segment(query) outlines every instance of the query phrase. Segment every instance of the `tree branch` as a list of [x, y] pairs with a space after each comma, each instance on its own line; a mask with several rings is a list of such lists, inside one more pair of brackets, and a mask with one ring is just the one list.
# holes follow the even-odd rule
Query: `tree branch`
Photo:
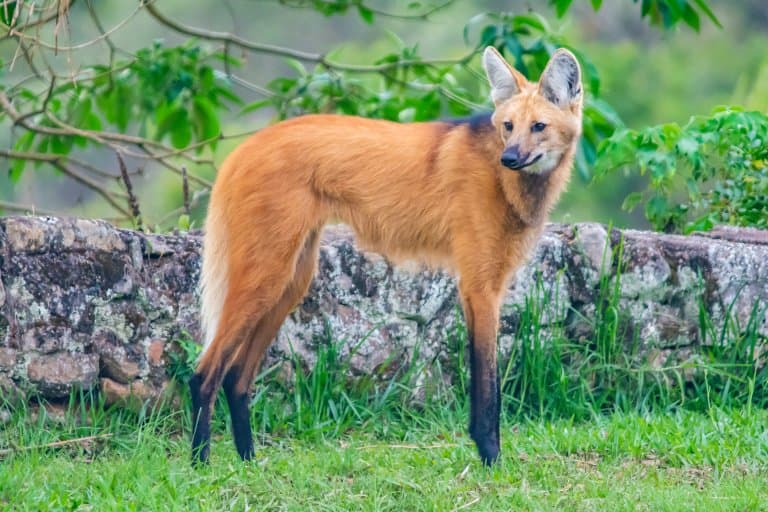
[[144, 7], [157, 21], [179, 33], [207, 40], [231, 44], [247, 50], [283, 57], [293, 58], [305, 62], [313, 62], [334, 70], [367, 73], [372, 73], [418, 65], [452, 65], [466, 63], [475, 55], [474, 51], [458, 59], [407, 60], [392, 62], [376, 65], [358, 65], [329, 61], [324, 54], [305, 52], [289, 48], [246, 40], [235, 34], [213, 31], [183, 24], [165, 16], [157, 10], [153, 3], [149, 3]]
[[18, 212], [30, 212], [33, 214], [54, 215], [58, 215], [58, 213], [51, 210], [49, 210], [38, 208], [34, 205], [27, 205], [8, 201], [0, 200], [0, 209]]
[[[403, 14], [386, 11], [366, 5], [360, 4], [374, 14], [384, 17], [405, 20], [410, 20], [425, 21], [434, 13], [444, 9], [454, 3], [454, 0], [446, 0], [445, 2], [433, 6], [419, 13], [413, 14]], [[277, 3], [285, 7], [301, 9], [308, 9], [313, 7], [311, 3], [304, 0], [296, 0], [292, 2], [291, 0], [276, 0]]]
[[[45, 17], [39, 18], [34, 21], [26, 23], [25, 25], [12, 27], [13, 26], [4, 26], [8, 29], [8, 33], [1, 37], [0, 38], [0, 42], [15, 37], [9, 32], [12, 28], [18, 31], [23, 32], [29, 29], [35, 28], [44, 25], [53, 20], [57, 18], [58, 14], [58, 10], [54, 10], [53, 13]], [[77, 0], [70, 0], [70, 6], [76, 1]]]
[[0, 157], [12, 159], [33, 161], [46, 162], [51, 162], [54, 160], [63, 160], [93, 174], [109, 179], [117, 180], [119, 176], [110, 173], [97, 168], [89, 163], [75, 158], [68, 155], [42, 153], [34, 152], [25, 152], [10, 150], [4, 150], [0, 149]]
[[54, 75], [49, 82], [49, 86], [47, 90], [46, 96], [43, 101], [42, 107], [40, 109], [28, 112], [19, 116], [13, 123], [15, 125], [23, 123], [27, 119], [45, 112], [51, 98], [55, 85], [56, 81], [56, 77]]
[[11, 27], [9, 31], [9, 36], [13, 38], [31, 40], [40, 46], [58, 52], [58, 51], [67, 52], [83, 49], [105, 40], [112, 34], [123, 27], [140, 11], [143, 6], [143, 0], [140, 0], [136, 9], [129, 15], [112, 28], [93, 39], [79, 44], [65, 47], [59, 46], [57, 42], [53, 44], [46, 42], [35, 36], [30, 36], [21, 31]]
[[18, 124], [31, 131], [48, 135], [73, 136], [81, 136], [98, 143], [108, 146], [114, 150], [120, 150], [129, 155], [144, 158], [142, 154], [133, 152], [115, 145], [111, 142], [135, 145], [153, 157], [155, 156], [147, 148], [153, 148], [159, 151], [176, 155], [196, 164], [215, 166], [213, 159], [203, 159], [190, 156], [183, 150], [179, 152], [174, 149], [152, 140], [123, 134], [99, 131], [83, 130], [67, 124], [55, 117], [49, 112], [45, 113], [47, 118], [60, 127], [43, 126], [31, 123], [27, 120], [14, 108], [5, 92], [0, 91], [0, 108], [5, 111], [14, 124]]
[[0, 155], [9, 158], [46, 162], [55, 167], [74, 180], [97, 193], [110, 203], [113, 207], [121, 213], [130, 216], [129, 212], [117, 202], [117, 199], [128, 200], [130, 196], [121, 192], [112, 192], [108, 190], [100, 183], [74, 169], [69, 163], [74, 163], [66, 155], [48, 154], [29, 152], [19, 152], [8, 150], [0, 150]]
[[82, 175], [70, 167], [60, 160], [54, 160], [49, 163], [79, 183], [92, 190], [102, 197], [116, 210], [127, 217], [131, 217], [131, 213], [127, 209], [117, 202], [114, 196], [124, 196], [124, 194], [115, 192], [110, 192], [99, 183], [87, 177]]
[[144, 227], [137, 197], [134, 193], [133, 188], [125, 162], [121, 154], [118, 151], [116, 154], [122, 179], [128, 194], [128, 201], [136, 229], [143, 231]]

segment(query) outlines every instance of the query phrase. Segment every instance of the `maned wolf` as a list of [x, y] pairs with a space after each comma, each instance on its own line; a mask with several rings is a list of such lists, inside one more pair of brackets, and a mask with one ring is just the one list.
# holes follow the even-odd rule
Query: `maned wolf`
[[444, 266], [458, 273], [460, 298], [469, 334], [471, 353], [471, 415], [469, 429], [484, 464], [492, 464], [498, 456], [500, 399], [497, 375], [497, 330], [499, 310], [508, 277], [525, 261], [538, 239], [551, 208], [567, 184], [581, 130], [582, 102], [581, 70], [575, 57], [563, 48], [554, 53], [538, 83], [532, 83], [510, 66], [494, 48], [488, 47], [482, 56], [496, 110], [491, 115], [475, 116], [465, 120], [406, 124], [334, 115], [309, 115], [282, 122], [259, 131], [236, 149], [224, 162], [212, 191], [205, 228], [201, 284], [204, 349], [190, 384], [193, 412], [193, 462], [208, 460], [211, 413], [218, 388], [223, 385], [230, 411], [235, 445], [242, 459], [252, 458], [253, 446], [249, 415], [249, 391], [258, 365], [285, 318], [306, 293], [315, 269], [320, 229], [325, 223], [336, 219], [351, 225], [361, 243], [395, 260], [416, 259]]

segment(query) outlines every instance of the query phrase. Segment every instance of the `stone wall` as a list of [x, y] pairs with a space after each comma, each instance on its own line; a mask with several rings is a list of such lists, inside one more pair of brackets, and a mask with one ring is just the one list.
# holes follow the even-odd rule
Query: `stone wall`
[[[141, 399], [157, 396], [168, 382], [167, 363], [179, 340], [198, 337], [195, 286], [199, 273], [200, 234], [150, 235], [115, 228], [102, 221], [40, 217], [0, 217], [0, 387], [5, 395], [21, 397], [36, 393], [50, 400], [65, 399], [74, 388], [98, 388], [111, 403], [132, 394]], [[542, 321], [546, 326], [564, 325], [570, 338], [588, 340], [594, 331], [595, 305], [601, 293], [601, 268], [605, 270], [603, 285], [612, 283], [620, 273], [620, 308], [625, 336], [641, 343], [640, 355], [662, 365], [670, 357], [689, 357], [699, 344], [699, 310], [704, 308], [717, 326], [729, 312], [742, 326], [757, 310], [760, 333], [768, 337], [768, 232], [727, 228], [702, 236], [685, 237], [634, 231], [610, 231], [595, 223], [569, 226], [550, 225], [530, 263], [521, 270], [508, 292], [501, 321], [500, 346], [508, 352], [518, 328], [520, 308], [528, 296], [544, 305]], [[446, 334], [457, 320], [456, 281], [446, 273], [392, 268], [381, 256], [356, 250], [350, 232], [338, 226], [325, 230], [317, 276], [304, 303], [291, 314], [269, 352], [267, 364], [274, 364], [293, 351], [310, 367], [320, 341], [329, 330], [334, 338], [349, 341], [345, 346], [359, 345], [351, 359], [352, 373], [370, 373], [388, 361], [398, 364], [411, 362], [414, 345], [419, 344], [418, 358], [429, 361], [447, 356]], [[609, 257], [621, 245], [621, 260]]]

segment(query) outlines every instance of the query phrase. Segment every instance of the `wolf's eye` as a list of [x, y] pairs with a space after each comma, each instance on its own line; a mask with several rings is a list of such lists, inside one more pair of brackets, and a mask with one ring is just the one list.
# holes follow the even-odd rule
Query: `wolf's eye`
[[503, 121], [503, 125], [506, 131], [512, 131], [514, 126], [512, 122], [510, 121], [505, 121], [504, 123]]
[[536, 122], [532, 124], [531, 128], [531, 132], [535, 133], [543, 131], [546, 127], [547, 126], [545, 123], [541, 122]]

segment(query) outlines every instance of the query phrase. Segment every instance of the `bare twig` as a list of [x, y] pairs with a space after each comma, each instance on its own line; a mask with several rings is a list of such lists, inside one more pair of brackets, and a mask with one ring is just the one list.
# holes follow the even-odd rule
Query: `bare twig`
[[93, 0], [86, 0], [86, 4], [88, 8], [89, 13], [94, 24], [99, 32], [103, 37], [105, 42], [108, 46], [110, 50], [110, 64], [112, 63], [114, 54], [118, 49], [107, 33], [102, 24], [100, 19], [97, 14], [93, 4]]
[[[79, 71], [75, 74], [66, 75], [55, 73], [55, 70], [49, 70], [49, 76], [54, 77], [58, 80], [68, 80], [76, 84], [78, 84], [96, 81], [105, 76], [111, 76], [125, 69], [129, 68], [132, 64], [131, 61], [117, 66], [113, 67], [104, 72], [94, 73], [92, 68], [88, 68]], [[12, 98], [17, 89], [32, 79], [36, 78], [47, 84], [50, 82], [47, 76], [44, 76], [38, 72], [18, 81], [6, 90]]]
[[251, 91], [266, 97], [272, 97], [276, 94], [265, 88], [252, 83], [242, 78], [227, 71], [227, 76], [235, 83]]
[[[199, 203], [202, 198], [210, 195], [210, 188], [206, 188], [194, 192], [192, 195], [192, 198], [190, 202], [190, 209], [196, 207]], [[167, 213], [157, 221], [156, 225], [162, 225], [185, 212], [184, 207], [180, 207], [182, 208], [177, 208]]]
[[128, 194], [128, 201], [136, 229], [143, 231], [144, 227], [137, 197], [134, 193], [133, 188], [125, 162], [120, 152], [116, 152], [119, 167], [122, 179]]
[[459, 481], [463, 481], [466, 477], [469, 472], [470, 468], [469, 464], [465, 466], [465, 468], [459, 473], [461, 474], [457, 475], [457, 480]]
[[[425, 21], [433, 14], [444, 9], [454, 3], [454, 0], [446, 0], [444, 3], [438, 4], [418, 13], [412, 14], [404, 14], [385, 11], [368, 5], [360, 4], [373, 13], [380, 16], [397, 19]], [[312, 7], [312, 3], [305, 0], [276, 0], [281, 5], [292, 8], [308, 8]]]
[[464, 504], [458, 507], [453, 509], [453, 512], [457, 512], [457, 511], [469, 508], [476, 504], [480, 501], [480, 497], [476, 496], [475, 498]]
[[[28, 22], [24, 25], [18, 26], [13, 26], [14, 29], [19, 32], [24, 32], [31, 29], [44, 25], [55, 19], [58, 15], [58, 11], [53, 9], [52, 13], [44, 17], [39, 18], [34, 21]], [[9, 31], [7, 34], [1, 37], [0, 38], [0, 42], [10, 38], [14, 37]], [[72, 0], [70, 2], [70, 7], [76, 1]], [[6, 5], [6, 2], [3, 3]], [[12, 27], [8, 27], [9, 29]]]
[[26, 446], [15, 448], [9, 448], [0, 450], [0, 456], [22, 451], [37, 450], [37, 449], [54, 448], [74, 444], [85, 444], [92, 441], [106, 439], [112, 437], [112, 432], [103, 434], [88, 436], [72, 439], [53, 442], [41, 445]]
[[[68, 161], [69, 157], [63, 155], [19, 152], [7, 150], [0, 150], [0, 156], [19, 159], [43, 161], [47, 162], [77, 182], [92, 190], [104, 198], [112, 207], [125, 216], [130, 217], [130, 213], [116, 200], [119, 198], [128, 199], [128, 195], [118, 192], [113, 192], [106, 189], [102, 184], [83, 174], [71, 166]], [[78, 161], [79, 166], [84, 163]]]
[[246, 137], [251, 135], [259, 131], [257, 128], [253, 130], [249, 130], [233, 134], [227, 135], [220, 134], [204, 140], [199, 141], [184, 148], [163, 153], [158, 153], [153, 155], [154, 158], [166, 158], [179, 155], [187, 151], [210, 144], [216, 141], [231, 139]]
[[68, 14], [70, 3], [68, 0], [58, 0], [57, 5], [57, 11], [56, 22], [54, 28], [54, 55], [57, 55], [58, 51], [58, 36], [60, 28], [64, 23], [69, 28], [68, 21]]
[[[15, 63], [18, 57], [21, 52], [21, 49], [23, 45], [23, 42], [20, 38], [17, 42], [17, 47], [9, 66], [9, 70], [13, 70], [15, 66]], [[16, 18], [22, 7], [18, 5], [14, 15], [14, 19], [10, 22], [12, 27], [15, 23]], [[7, 0], [4, 3], [4, 8], [7, 8]]]
[[54, 75], [50, 80], [46, 95], [46, 96], [40, 109], [28, 112], [21, 115], [14, 120], [13, 124], [16, 125], [21, 123], [25, 120], [36, 115], [43, 114], [46, 110], [52, 95], [55, 85], [56, 81], [56, 77]]
[[63, 173], [100, 195], [116, 210], [125, 216], [130, 217], [130, 212], [117, 202], [116, 197], [125, 195], [121, 193], [109, 191], [99, 183], [88, 177], [81, 174], [59, 160], [54, 160], [49, 162]]
[[[12, 19], [10, 25], [11, 27], [15, 26], [18, 20], [19, 15], [21, 11], [22, 10], [21, 5], [17, 5]], [[8, 3], [7, 1], [8, 0], [4, 1], [4, 8], [6, 12], [5, 14], [7, 19], [7, 7]], [[30, 13], [30, 15], [34, 13], [34, 3], [32, 3]]]
[[360, 450], [381, 448], [386, 449], [429, 449], [446, 448], [457, 447], [461, 445], [454, 443], [445, 443], [443, 444], [422, 445], [406, 444], [391, 444], [369, 445], [363, 445], [356, 448]]
[[[157, 162], [164, 167], [169, 170], [180, 176], [183, 173], [180, 167], [169, 162], [167, 158], [162, 154], [153, 152], [152, 150], [145, 146], [138, 146], [139, 148], [145, 154], [130, 154], [134, 156]], [[192, 174], [188, 174], [189, 179], [200, 185], [207, 187], [212, 187], [212, 182], [204, 178]]]
[[182, 180], [183, 202], [184, 210], [185, 214], [190, 215], [190, 205], [189, 188], [189, 184], [187, 174], [187, 170], [185, 166], [181, 166], [182, 174]]
[[26, 152], [10, 150], [0, 150], [0, 156], [11, 159], [35, 161], [46, 162], [51, 162], [55, 160], [61, 161], [78, 166], [82, 169], [100, 177], [110, 179], [118, 179], [118, 176], [102, 170], [89, 163], [67, 155], [32, 152]]
[[35, 36], [31, 36], [14, 28], [10, 28], [9, 35], [16, 38], [30, 40], [34, 41], [36, 45], [52, 50], [55, 52], [61, 51], [68, 52], [83, 49], [98, 43], [105, 41], [107, 37], [123, 27], [140, 11], [143, 6], [143, 1], [140, 1], [139, 4], [133, 12], [109, 30], [101, 34], [97, 37], [88, 41], [79, 44], [68, 46], [59, 46], [56, 40], [53, 44], [46, 42]]
[[57, 212], [36, 207], [37, 206], [30, 204], [28, 205], [1, 200], [0, 201], [0, 209], [18, 212], [29, 212], [34, 215], [38, 214], [47, 215], [57, 215]]
[[403, 80], [389, 73], [384, 73], [387, 79], [402, 86], [415, 90], [430, 92], [434, 91], [456, 102], [464, 105], [473, 110], [481, 110], [488, 107], [484, 105], [475, 103], [459, 96], [441, 85], [437, 84], [424, 84], [416, 82], [411, 82]]

